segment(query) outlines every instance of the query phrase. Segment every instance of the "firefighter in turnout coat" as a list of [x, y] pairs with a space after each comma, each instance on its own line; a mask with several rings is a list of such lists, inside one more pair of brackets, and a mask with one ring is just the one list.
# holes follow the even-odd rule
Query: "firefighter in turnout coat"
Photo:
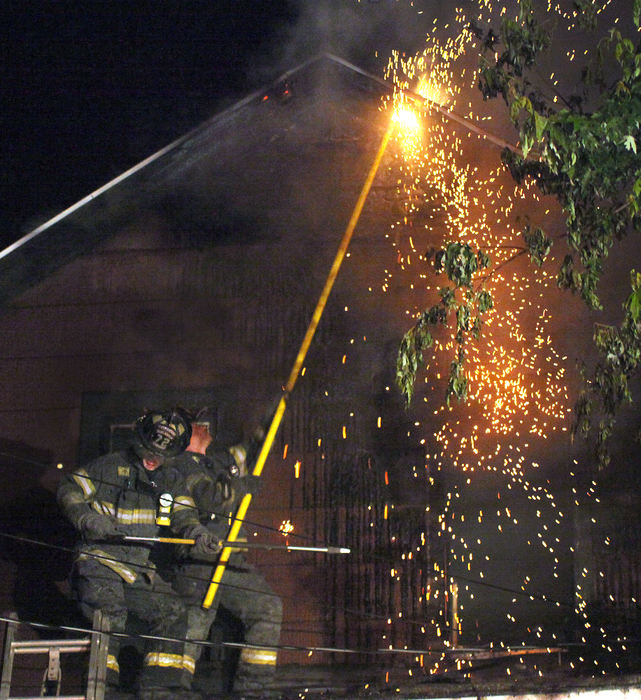
[[[187, 613], [184, 604], [167, 583], [157, 576], [149, 559], [150, 545], [117, 541], [125, 535], [149, 537], [158, 536], [161, 525], [169, 525], [177, 535], [196, 539], [193, 553], [209, 555], [219, 551], [216, 539], [199, 523], [195, 506], [179, 473], [162, 462], [184, 451], [191, 437], [190, 423], [180, 411], [147, 412], [135, 424], [135, 442], [128, 451], [110, 453], [94, 460], [84, 467], [64, 476], [58, 490], [58, 502], [63, 512], [81, 535], [72, 574], [72, 585], [83, 614], [91, 621], [95, 609], [100, 609], [107, 618], [112, 632], [124, 632], [129, 611], [150, 625], [148, 634], [185, 640], [187, 628]], [[196, 660], [185, 653], [184, 642], [150, 640], [144, 660], [139, 693], [140, 698], [171, 698], [194, 697], [188, 690]], [[107, 666], [107, 692], [117, 693], [119, 637], [110, 636]]]
[[[217, 556], [209, 557], [211, 562], [197, 561], [192, 552], [175, 566], [173, 585], [187, 602], [189, 624], [188, 639], [199, 640], [207, 639], [219, 605], [241, 622], [246, 646], [242, 648], [233, 681], [233, 692], [247, 696], [264, 697], [276, 671], [277, 653], [275, 649], [252, 648], [251, 645], [268, 646], [278, 645], [282, 620], [282, 603], [264, 578], [237, 550], [231, 554], [213, 604], [209, 610], [202, 609], [202, 603], [210, 583]], [[190, 495], [194, 500], [200, 512], [200, 520], [218, 540], [224, 540], [228, 533], [230, 523], [241, 499], [248, 491], [255, 492], [259, 479], [248, 474], [248, 465], [256, 458], [262, 439], [259, 430], [246, 445], [242, 444], [229, 448], [215, 447], [208, 422], [201, 422], [197, 415], [192, 424], [192, 437], [188, 450], [172, 461], [184, 478]], [[198, 658], [201, 647], [196, 646], [192, 653]], [[237, 540], [244, 539], [241, 531]]]

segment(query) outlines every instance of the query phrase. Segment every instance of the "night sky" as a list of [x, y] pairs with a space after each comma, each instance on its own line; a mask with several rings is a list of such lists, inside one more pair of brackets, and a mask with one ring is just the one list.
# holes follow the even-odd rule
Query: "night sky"
[[8, 243], [179, 136], [266, 79], [272, 59], [278, 61], [279, 46], [285, 44], [285, 32], [294, 22], [298, 11], [294, 3], [283, 0], [264, 1], [120, 0], [109, 1], [65, 0], [21, 0], [3, 3], [0, 12], [0, 86], [2, 103], [0, 129], [0, 244]]

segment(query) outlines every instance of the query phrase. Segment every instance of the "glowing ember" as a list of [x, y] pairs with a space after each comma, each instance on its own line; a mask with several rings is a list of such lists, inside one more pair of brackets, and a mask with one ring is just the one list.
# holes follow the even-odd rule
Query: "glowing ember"
[[[400, 128], [396, 164], [397, 197], [405, 206], [387, 236], [394, 250], [398, 268], [388, 267], [378, 288], [386, 294], [394, 277], [408, 281], [408, 299], [413, 300], [405, 313], [410, 319], [437, 301], [438, 288], [447, 281], [436, 277], [420, 253], [453, 241], [467, 242], [491, 256], [493, 273], [474, 281], [492, 293], [496, 307], [488, 314], [479, 341], [471, 340], [467, 348], [466, 373], [470, 389], [467, 404], [447, 406], [443, 401], [444, 385], [456, 346], [453, 333], [439, 335], [424, 359], [429, 368], [416, 392], [414, 411], [420, 415], [413, 434], [426, 449], [424, 475], [432, 485], [441, 471], [456, 469], [462, 476], [451, 488], [438, 519], [441, 537], [446, 541], [448, 562], [482, 580], [493, 561], [484, 539], [492, 526], [497, 537], [514, 537], [521, 522], [531, 522], [530, 503], [540, 524], [537, 532], [521, 531], [525, 546], [540, 548], [540, 560], [549, 564], [549, 576], [557, 579], [562, 547], [565, 516], [547, 485], [536, 484], [542, 447], [552, 434], [566, 432], [571, 411], [566, 379], [566, 358], [555, 349], [550, 330], [553, 317], [548, 302], [556, 285], [552, 274], [511, 260], [523, 245], [520, 234], [524, 212], [541, 221], [549, 216], [554, 203], [548, 203], [526, 182], [517, 187], [506, 173], [497, 154], [481, 144], [485, 135], [479, 124], [491, 121], [491, 114], [476, 115], [479, 41], [470, 31], [470, 18], [459, 8], [448, 39], [435, 20], [423, 51], [410, 57], [394, 52], [389, 60], [385, 77], [394, 82], [395, 92], [383, 108], [391, 108]], [[474, 503], [473, 491], [464, 508], [460, 503], [484, 473], [492, 473], [504, 494], [511, 491], [507, 507], [497, 492], [496, 517], [469, 512]], [[479, 0], [474, 23], [496, 26], [506, 12], [505, 4]], [[568, 13], [549, 2], [547, 11], [567, 21], [569, 31], [575, 27], [576, 12]], [[444, 115], [443, 106], [465, 119], [471, 128], [462, 129]], [[426, 98], [423, 112], [408, 107], [408, 93]], [[472, 602], [474, 596], [467, 586], [460, 593], [461, 620], [465, 626], [465, 593]], [[518, 600], [513, 598], [514, 609], [504, 612], [508, 621], [519, 625]], [[539, 641], [546, 632], [539, 626], [523, 630], [523, 640], [530, 634]], [[463, 509], [483, 526], [483, 530], [466, 526]], [[524, 577], [522, 591], [530, 590], [531, 576]], [[447, 581], [447, 572], [437, 570], [436, 580]], [[434, 621], [438, 638], [445, 621]], [[487, 152], [482, 165], [477, 155], [482, 148]], [[567, 51], [568, 61], [574, 61], [574, 51]], [[602, 2], [597, 12], [601, 12], [610, 2]], [[431, 409], [421, 412], [420, 401]], [[424, 289], [422, 297], [412, 291]], [[413, 476], [421, 477], [415, 466]]]
[[402, 131], [407, 131], [413, 133], [420, 133], [421, 129], [421, 124], [418, 116], [414, 110], [406, 104], [400, 104], [395, 110], [393, 117], [394, 121], [399, 125]]
[[279, 531], [283, 536], [287, 536], [291, 534], [294, 530], [294, 525], [289, 519], [282, 521], [279, 527]]
[[[507, 12], [506, 3], [477, 0], [475, 13], [456, 9], [454, 23], [441, 28], [435, 19], [423, 50], [412, 57], [394, 51], [384, 73], [395, 89], [381, 106], [396, 123], [396, 147], [389, 173], [399, 211], [386, 237], [393, 254], [377, 279], [368, 280], [370, 294], [384, 294], [405, 284], [407, 326], [421, 311], [436, 302], [444, 277], [436, 277], [424, 254], [449, 242], [465, 242], [489, 254], [493, 265], [473, 282], [491, 292], [496, 305], [486, 316], [479, 340], [469, 340], [465, 370], [470, 388], [466, 404], [444, 403], [445, 383], [457, 345], [451, 329], [443, 329], [423, 358], [428, 368], [416, 389], [413, 426], [406, 435], [422, 447], [424, 458], [409, 468], [417, 486], [423, 481], [427, 492], [446, 486], [441, 502], [425, 504], [425, 517], [437, 525], [440, 542], [429, 541], [434, 531], [427, 531], [386, 570], [401, 599], [417, 586], [404, 564], [430, 559], [430, 569], [418, 588], [422, 601], [439, 610], [426, 616], [420, 627], [426, 649], [435, 639], [447, 642], [451, 629], [446, 614], [450, 577], [467, 575], [473, 587], [459, 580], [456, 626], [461, 635], [475, 632], [465, 610], [479, 605], [478, 585], [502, 584], [496, 571], [511, 564], [494, 560], [495, 552], [509, 553], [520, 547], [537, 559], [537, 573], [519, 573], [513, 599], [499, 614], [515, 631], [512, 636], [538, 644], [557, 642], [556, 634], [540, 624], [525, 623], [527, 605], [536, 600], [558, 608], [560, 602], [540, 593], [541, 578], [558, 579], [561, 563], [574, 555], [567, 542], [568, 518], [539, 469], [551, 460], [545, 442], [567, 430], [571, 411], [567, 379], [567, 358], [555, 347], [552, 331], [556, 278], [545, 268], [533, 268], [524, 257], [511, 260], [523, 245], [521, 234], [524, 213], [534, 228], [555, 215], [554, 202], [545, 200], [527, 181], [517, 186], [501, 164], [498, 150], [485, 141], [492, 114], [475, 112], [481, 101], [478, 85], [479, 40], [471, 30], [473, 24], [496, 27]], [[377, 542], [403, 547], [405, 540], [390, 533], [395, 504], [387, 492], [381, 506], [370, 505], [366, 520]], [[388, 617], [381, 645], [410, 638], [411, 610], [398, 610]], [[575, 613], [588, 623], [584, 593], [593, 572], [582, 571], [574, 593]], [[550, 1], [546, 11], [573, 31], [578, 13], [564, 11]], [[396, 471], [387, 469], [380, 477], [384, 487], [394, 492]], [[426, 662], [426, 673], [443, 672], [444, 658]], [[356, 433], [345, 420], [339, 435], [347, 442]], [[492, 494], [483, 503], [476, 498], [477, 486]], [[317, 437], [318, 452], [324, 461], [326, 440]], [[383, 418], [379, 414], [372, 427], [383, 430]], [[565, 54], [568, 65], [576, 59], [574, 49]], [[585, 501], [575, 488], [575, 506]], [[601, 2], [598, 14], [611, 3]], [[336, 363], [347, 364], [346, 353]], [[444, 552], [443, 560], [432, 552]], [[596, 501], [594, 492], [585, 497]]]

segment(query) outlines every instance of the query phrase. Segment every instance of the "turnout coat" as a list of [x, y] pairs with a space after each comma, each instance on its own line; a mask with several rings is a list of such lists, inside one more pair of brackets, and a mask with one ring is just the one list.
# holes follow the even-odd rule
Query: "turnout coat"
[[[150, 537], [158, 536], [160, 528], [156, 521], [161, 498], [163, 503], [171, 502], [171, 529], [179, 534], [199, 524], [198, 513], [181, 475], [174, 467], [165, 464], [153, 471], [147, 471], [132, 450], [107, 454], [64, 476], [58, 490], [58, 502], [63, 512], [76, 528], [82, 532], [82, 517], [93, 511], [111, 517], [121, 532], [126, 535]], [[77, 560], [92, 558], [113, 570], [127, 583], [133, 583], [139, 575], [152, 573], [154, 566], [149, 559], [151, 544], [124, 544], [92, 540], [84, 535], [77, 547]]]

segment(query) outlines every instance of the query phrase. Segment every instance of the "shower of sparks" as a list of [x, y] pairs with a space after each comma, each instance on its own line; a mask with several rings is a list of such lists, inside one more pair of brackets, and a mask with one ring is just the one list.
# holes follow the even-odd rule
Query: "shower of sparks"
[[[368, 292], [382, 304], [384, 295], [405, 296], [407, 328], [422, 310], [437, 302], [439, 287], [448, 283], [425, 261], [426, 254], [454, 241], [466, 242], [489, 254], [493, 264], [474, 281], [492, 293], [495, 307], [485, 317], [479, 341], [467, 340], [468, 400], [464, 403], [444, 403], [445, 385], [457, 343], [449, 327], [436, 334], [433, 348], [424, 354], [425, 368], [418, 380], [412, 410], [415, 420], [406, 437], [421, 446], [425, 458], [409, 468], [412, 478], [428, 487], [446, 486], [446, 493], [425, 504], [425, 529], [411, 548], [394, 533], [389, 523], [399, 510], [389, 496], [384, 504], [370, 503], [363, 518], [377, 544], [387, 537], [394, 559], [385, 572], [397, 608], [387, 617], [379, 640], [381, 649], [415, 649], [432, 650], [430, 654], [407, 654], [411, 673], [443, 674], [452, 669], [452, 657], [435, 651], [450, 646], [454, 626], [462, 644], [481, 643], [502, 651], [529, 644], [544, 648], [561, 644], [559, 620], [570, 615], [569, 603], [588, 635], [587, 593], [603, 572], [586, 568], [577, 573], [573, 595], [558, 593], [560, 578], [568, 579], [568, 562], [573, 562], [572, 509], [598, 504], [597, 484], [580, 494], [579, 466], [564, 454], [552, 454], [551, 440], [566, 437], [572, 414], [568, 358], [556, 349], [553, 324], [559, 308], [553, 259], [540, 269], [528, 263], [521, 234], [525, 218], [533, 228], [559, 218], [557, 202], [543, 197], [529, 182], [517, 186], [500, 162], [499, 151], [483, 134], [493, 131], [492, 103], [483, 103], [478, 88], [479, 41], [470, 30], [471, 23], [496, 27], [505, 14], [517, 18], [516, 4], [476, 0], [474, 14], [457, 8], [454, 22], [441, 26], [435, 18], [427, 34], [424, 50], [412, 56], [393, 52], [383, 75], [395, 88], [380, 106], [396, 123], [395, 148], [390, 145], [388, 179], [396, 184], [394, 217], [386, 236], [393, 253], [379, 279], [369, 279]], [[474, 629], [473, 611], [482, 599], [478, 585], [502, 585], [504, 576], [513, 576], [504, 596], [511, 602], [493, 607], [492, 615], [513, 630], [506, 639], [490, 639], [483, 629]], [[333, 434], [316, 437], [316, 449], [322, 463], [333, 438], [347, 443], [360, 433], [354, 427], [358, 417], [347, 407]], [[430, 561], [427, 583], [417, 591], [413, 610], [404, 609], [402, 592], [412, 585], [409, 563]], [[560, 59], [542, 87], [556, 103], [560, 76], [576, 66], [576, 50], [568, 48], [563, 66]], [[572, 484], [569, 502], [560, 502], [542, 471], [553, 466]], [[548, 0], [547, 13], [568, 33], [577, 29], [577, 13]], [[351, 339], [339, 358], [337, 369], [349, 367], [356, 344], [368, 342], [366, 336]], [[387, 495], [399, 473], [387, 469], [378, 476]], [[387, 429], [388, 414], [373, 414], [372, 431]], [[456, 616], [452, 617], [453, 581], [457, 583]], [[472, 662], [456, 661], [456, 671], [472, 669]], [[450, 114], [461, 116], [474, 128], [464, 128]], [[607, 635], [603, 633], [603, 651], [612, 651]], [[525, 565], [510, 561], [526, 551]], [[294, 479], [300, 479], [301, 461], [294, 465]], [[604, 0], [596, 10], [599, 15], [612, 3]], [[416, 646], [417, 629], [423, 637]]]
[[[392, 224], [388, 237], [395, 250], [397, 267], [387, 269], [378, 289], [387, 294], [393, 277], [405, 283], [414, 305], [405, 311], [408, 321], [437, 301], [438, 288], [447, 282], [435, 276], [421, 256], [426, 250], [439, 248], [449, 241], [467, 242], [491, 255], [493, 273], [475, 281], [491, 291], [495, 302], [478, 341], [469, 340], [466, 369], [470, 390], [466, 404], [449, 406], [442, 400], [445, 380], [456, 349], [453, 331], [436, 338], [431, 354], [425, 357], [427, 369], [422, 387], [417, 385], [415, 413], [422, 415], [413, 434], [427, 450], [423, 477], [433, 484], [442, 470], [452, 470], [460, 475], [437, 517], [441, 536], [446, 541], [449, 567], [478, 581], [490, 578], [495, 565], [480, 534], [495, 526], [506, 554], [518, 539], [539, 552], [539, 560], [547, 563], [550, 581], [559, 577], [559, 563], [574, 553], [567, 536], [571, 522], [546, 483], [536, 476], [544, 443], [555, 433], [567, 432], [571, 413], [567, 384], [567, 358], [556, 351], [550, 328], [554, 310], [549, 305], [556, 295], [555, 274], [529, 266], [525, 256], [512, 260], [523, 246], [518, 218], [526, 212], [535, 226], [555, 214], [553, 201], [545, 201], [529, 183], [517, 187], [499, 163], [498, 149], [479, 163], [479, 151], [489, 148], [474, 134], [450, 123], [446, 111], [453, 111], [489, 131], [492, 116], [474, 112], [478, 103], [478, 41], [469, 30], [469, 17], [459, 8], [452, 37], [434, 21], [423, 51], [410, 57], [393, 52], [384, 76], [394, 84], [394, 94], [384, 105], [398, 125], [396, 158], [392, 170], [396, 175], [398, 201], [404, 202], [402, 215]], [[499, 485], [492, 514], [480, 509], [475, 519], [469, 516], [478, 480], [490, 471]], [[502, 4], [479, 0], [475, 23], [495, 26], [508, 9]], [[558, 643], [556, 634], [540, 625], [514, 631], [524, 643]], [[577, 14], [548, 1], [547, 12], [565, 21], [569, 32], [575, 28]], [[575, 613], [588, 623], [581, 586], [593, 574], [585, 569], [575, 591]], [[426, 634], [426, 647], [431, 639], [448, 637], [447, 622], [441, 617]], [[498, 611], [518, 629], [523, 598], [513, 598], [513, 610]], [[458, 605], [464, 631], [466, 603], [474, 599], [473, 588], [463, 585]], [[442, 595], [449, 574], [435, 563], [434, 594]], [[531, 575], [525, 576], [520, 587], [525, 599], [535, 600]], [[553, 72], [548, 80], [553, 90], [558, 83]], [[439, 672], [439, 662], [432, 662], [429, 673]], [[559, 607], [557, 599], [535, 596]], [[575, 59], [574, 50], [567, 50], [568, 63]], [[391, 577], [400, 577], [399, 568], [391, 568]], [[611, 3], [604, 1], [596, 12], [600, 13]], [[420, 468], [414, 467], [414, 477], [420, 478]]]

